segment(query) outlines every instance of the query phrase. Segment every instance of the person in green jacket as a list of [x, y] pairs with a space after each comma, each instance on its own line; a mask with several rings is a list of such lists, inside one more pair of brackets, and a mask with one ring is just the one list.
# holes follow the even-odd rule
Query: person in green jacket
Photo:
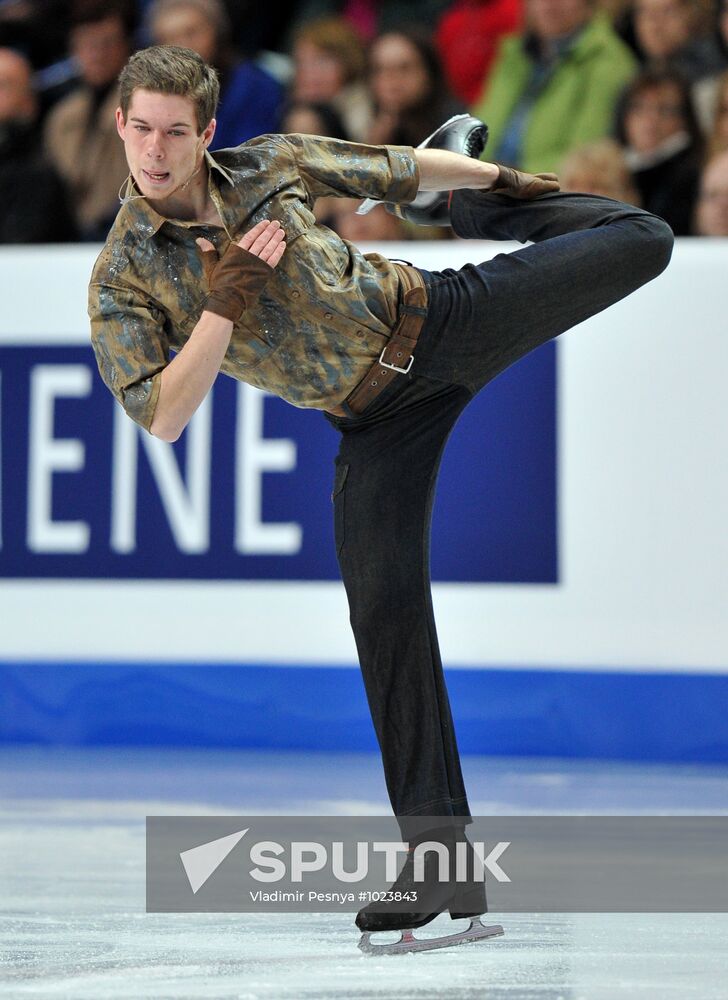
[[552, 171], [558, 168], [563, 157], [574, 148], [611, 133], [616, 100], [637, 69], [637, 62], [629, 48], [615, 33], [606, 15], [597, 11], [595, 0], [526, 0], [527, 32], [504, 37], [482, 96], [473, 111], [474, 115], [488, 122], [490, 133], [489, 156], [529, 171]]

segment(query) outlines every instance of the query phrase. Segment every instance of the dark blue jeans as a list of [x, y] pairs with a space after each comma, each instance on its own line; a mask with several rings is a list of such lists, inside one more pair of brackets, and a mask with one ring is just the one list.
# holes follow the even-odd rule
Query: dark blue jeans
[[359, 417], [329, 419], [342, 435], [337, 461], [333, 494], [336, 546], [369, 706], [381, 750], [387, 787], [404, 839], [408, 839], [407, 817], [461, 817], [466, 824], [470, 815], [436, 633], [430, 590], [430, 526], [436, 480], [442, 452], [457, 418], [472, 397], [499, 373], [535, 348], [619, 300], [659, 274], [669, 263], [673, 241], [672, 230], [661, 220], [639, 209], [596, 196], [553, 194], [528, 203], [481, 192], [456, 192], [452, 205], [452, 226], [459, 237], [534, 242], [531, 246], [456, 270], [423, 273], [428, 286], [428, 311], [410, 374], [399, 376]]

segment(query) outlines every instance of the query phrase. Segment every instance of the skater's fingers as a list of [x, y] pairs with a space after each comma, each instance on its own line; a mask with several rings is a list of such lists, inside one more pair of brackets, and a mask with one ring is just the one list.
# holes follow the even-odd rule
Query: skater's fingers
[[266, 232], [274, 232], [281, 224], [274, 220], [262, 220], [241, 237], [237, 244], [243, 249], [255, 252], [253, 248], [258, 239]]
[[263, 230], [250, 246], [248, 251], [258, 256], [262, 256], [268, 247], [274, 248], [281, 240], [285, 238], [285, 233], [279, 223], [271, 223], [267, 228]]
[[285, 233], [281, 228], [268, 237], [265, 243], [258, 248], [258, 244], [265, 238], [262, 235], [251, 248], [251, 252], [255, 253], [261, 259], [268, 262], [270, 257], [273, 254], [281, 242], [285, 241]]
[[281, 241], [275, 248], [267, 259], [268, 266], [274, 267], [278, 264], [286, 248], [285, 242]]
[[216, 250], [214, 246], [210, 241], [203, 237], [196, 238], [196, 243], [200, 248], [204, 252], [208, 252]]

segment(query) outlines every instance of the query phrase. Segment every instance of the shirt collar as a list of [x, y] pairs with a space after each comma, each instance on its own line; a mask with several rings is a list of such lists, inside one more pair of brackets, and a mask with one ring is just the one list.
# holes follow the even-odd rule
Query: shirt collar
[[[124, 211], [128, 212], [128, 221], [135, 229], [142, 243], [156, 234], [164, 223], [174, 221], [158, 213], [149, 202], [141, 193], [130, 172], [120, 195]], [[223, 179], [232, 185], [234, 183], [232, 175], [226, 168], [216, 161], [207, 148], [204, 152], [205, 161], [208, 167], [208, 189], [216, 205], [221, 210], [214, 174], [219, 173]], [[132, 199], [127, 203], [126, 198]]]

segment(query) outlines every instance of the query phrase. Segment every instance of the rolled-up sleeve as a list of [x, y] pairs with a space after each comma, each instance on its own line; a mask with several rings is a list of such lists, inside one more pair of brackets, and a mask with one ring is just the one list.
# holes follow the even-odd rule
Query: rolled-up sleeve
[[91, 324], [92, 344], [101, 377], [125, 411], [134, 421], [149, 431], [154, 416], [160, 389], [161, 372], [169, 362], [169, 351], [162, 314], [131, 289], [93, 282], [89, 287], [88, 311]]
[[280, 138], [289, 146], [296, 162], [297, 170], [312, 198], [323, 196], [358, 197], [398, 203], [410, 202], [416, 197], [420, 180], [418, 164], [413, 147], [407, 146], [383, 145], [376, 146], [302, 134], [290, 134]]

